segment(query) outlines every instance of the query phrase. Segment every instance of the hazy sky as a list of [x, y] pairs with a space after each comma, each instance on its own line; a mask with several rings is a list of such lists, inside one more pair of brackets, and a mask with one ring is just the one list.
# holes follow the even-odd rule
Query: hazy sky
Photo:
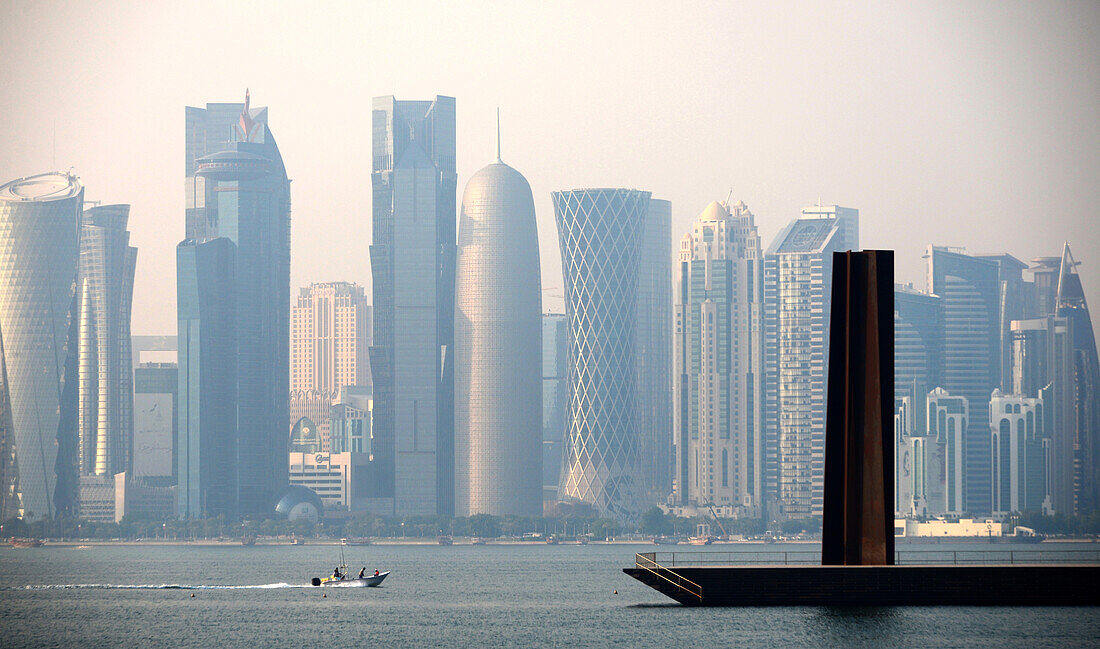
[[[395, 2], [32, 2], [0, 0], [0, 181], [72, 166], [87, 186], [86, 199], [130, 203], [132, 240], [139, 250], [133, 321], [134, 334], [176, 333], [174, 247], [184, 233], [184, 105], [240, 101], [249, 86], [254, 104], [270, 106], [269, 120], [292, 180], [292, 291], [312, 281], [348, 280], [370, 285], [370, 106], [373, 95], [424, 100], [440, 93], [457, 97], [459, 193], [470, 175], [494, 158], [494, 107], [502, 110], [503, 159], [527, 176], [535, 193], [546, 295], [561, 294], [560, 262], [549, 192], [569, 187], [622, 186], [649, 190], [673, 202], [673, 245], [707, 203], [732, 193], [755, 213], [765, 245], [804, 206], [819, 201], [860, 208], [862, 246], [897, 249], [898, 279], [925, 287], [923, 252], [928, 243], [966, 247], [973, 252], [1005, 251], [1022, 259], [1058, 254], [1067, 239], [1077, 257], [1091, 304], [1100, 317], [1100, 229], [1094, 224], [1100, 202], [1100, 2], [744, 3], [623, 2], [439, 3]], [[561, 297], [547, 297], [544, 306], [561, 310]]]

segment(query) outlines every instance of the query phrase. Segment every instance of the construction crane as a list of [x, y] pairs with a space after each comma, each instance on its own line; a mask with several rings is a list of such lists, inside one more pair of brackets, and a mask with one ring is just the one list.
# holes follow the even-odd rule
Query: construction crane
[[722, 532], [723, 536], [724, 537], [728, 538], [729, 536], [728, 532], [725, 529], [717, 515], [717, 514], [712, 502], [708, 502], [707, 505], [718, 526]]

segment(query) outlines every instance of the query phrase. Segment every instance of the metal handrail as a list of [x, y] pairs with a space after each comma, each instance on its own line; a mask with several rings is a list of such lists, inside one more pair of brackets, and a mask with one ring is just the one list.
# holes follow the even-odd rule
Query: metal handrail
[[[975, 565], [998, 564], [1100, 564], [1100, 550], [1070, 550], [933, 550], [895, 551], [895, 565]], [[667, 570], [671, 567], [733, 565], [811, 565], [820, 564], [820, 551], [737, 551], [663, 552], [637, 554]]]
[[[698, 584], [661, 565], [654, 560], [656, 559], [650, 557], [656, 553], [636, 553], [636, 564], [637, 568], [646, 570], [652, 574], [664, 580], [702, 601], [702, 587]], [[661, 573], [662, 570], [676, 577], [676, 581], [672, 579]], [[694, 590], [688, 587], [689, 586], [694, 587]]]

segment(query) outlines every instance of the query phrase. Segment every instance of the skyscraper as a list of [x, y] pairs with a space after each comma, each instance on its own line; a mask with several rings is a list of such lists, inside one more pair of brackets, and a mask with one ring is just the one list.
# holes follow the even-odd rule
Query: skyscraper
[[[968, 511], [967, 483], [965, 474], [966, 438], [971, 411], [969, 401], [964, 397], [951, 395], [941, 388], [936, 388], [927, 394], [926, 420], [928, 424], [928, 437], [936, 441], [935, 453], [931, 458], [925, 457], [925, 467], [931, 466], [936, 471], [929, 471], [930, 477], [927, 481], [927, 511], [928, 515], [945, 514], [961, 514]], [[942, 478], [942, 482], [930, 479], [933, 473]]]
[[942, 300], [938, 296], [914, 289], [911, 285], [895, 285], [895, 400], [909, 397], [913, 406], [910, 411], [918, 431], [923, 428], [923, 404], [926, 393], [940, 384], [943, 359], [943, 325]]
[[988, 514], [992, 502], [989, 442], [989, 399], [993, 389], [1000, 385], [1001, 353], [1000, 266], [996, 260], [971, 256], [958, 249], [929, 246], [927, 254], [929, 292], [940, 296], [943, 302], [944, 334], [944, 361], [940, 386], [953, 396], [964, 397], [969, 405], [969, 417], [965, 434], [964, 467], [966, 501], [963, 511]]
[[568, 429], [559, 498], [590, 503], [600, 514], [623, 518], [635, 518], [644, 504], [645, 476], [639, 456], [640, 446], [636, 386], [636, 337], [639, 270], [650, 192], [622, 189], [580, 189], [552, 193], [561, 251], [567, 316], [570, 332]]
[[824, 466], [824, 432], [831, 296], [833, 252], [858, 248], [858, 211], [838, 208], [815, 208], [823, 212], [796, 219], [777, 236], [765, 255], [766, 407], [767, 478], [770, 493], [776, 498], [776, 515], [788, 518], [801, 518], [822, 514]]
[[237, 482], [237, 333], [235, 303], [236, 245], [228, 238], [221, 237], [205, 241], [184, 240], [177, 247], [178, 378], [177, 417], [177, 503], [180, 516], [185, 518], [223, 515], [231, 519], [238, 515]]
[[79, 462], [81, 474], [111, 477], [120, 472], [131, 472], [133, 461], [133, 395], [130, 329], [132, 296], [137, 249], [129, 244], [127, 225], [129, 205], [108, 205], [87, 209], [82, 216], [79, 263], [81, 303], [79, 349]]
[[990, 406], [992, 420], [991, 425], [992, 497], [991, 512], [1001, 515], [1024, 511], [1037, 512], [1042, 510], [1047, 499], [1045, 471], [1048, 461], [1043, 440], [1043, 400], [1037, 397], [1031, 398], [1021, 395], [1005, 395], [997, 388], [991, 395]]
[[[222, 343], [236, 351], [219, 361], [235, 363], [235, 438], [236, 490], [230, 500], [241, 514], [268, 513], [278, 491], [287, 484], [288, 383], [290, 212], [289, 180], [270, 128], [256, 116], [266, 116], [265, 110], [252, 111], [247, 93], [227, 149], [197, 158], [194, 174], [189, 176], [188, 231], [196, 236], [180, 245], [180, 262], [179, 273], [192, 273], [192, 277], [179, 277], [183, 295], [209, 307], [204, 315], [220, 319], [209, 310], [223, 308], [232, 309], [233, 342], [185, 340], [184, 321], [192, 321], [193, 306], [180, 299], [180, 390], [195, 388], [195, 383], [184, 386], [184, 377], [202, 384], [195, 371], [214, 370], [208, 364], [198, 369], [186, 366], [192, 360], [187, 346]], [[220, 238], [228, 240], [232, 249], [218, 249], [216, 258], [232, 257], [233, 283], [228, 295], [193, 275], [210, 271], [199, 267], [191, 249]], [[181, 418], [201, 417], [181, 396], [179, 435], [191, 435], [193, 427]], [[192, 443], [179, 443], [181, 463], [192, 463]], [[206, 300], [190, 291], [214, 290], [219, 299]], [[188, 151], [192, 151], [192, 120], [188, 118]], [[204, 508], [188, 514], [210, 513]], [[186, 505], [181, 496], [181, 513]]]
[[399, 101], [391, 96], [375, 98], [373, 109], [372, 219], [373, 233], [370, 255], [373, 281], [374, 331], [370, 359], [375, 393], [372, 449], [376, 465], [371, 472], [370, 497], [377, 507], [395, 515], [448, 515], [454, 512], [454, 281], [456, 233], [455, 100], [437, 95], [434, 101]]
[[567, 430], [569, 333], [567, 320], [564, 314], [547, 313], [542, 316], [542, 361], [543, 379], [542, 386], [543, 474], [544, 501], [548, 492], [553, 494], [549, 499], [555, 498], [562, 468], [564, 442]]
[[247, 100], [248, 94], [246, 90], [246, 103], [209, 103], [203, 108], [189, 106], [185, 108], [185, 135], [186, 239], [201, 240], [217, 235], [217, 205], [207, 201], [206, 179], [197, 174], [200, 158], [231, 149], [240, 139], [239, 127], [243, 113], [247, 113], [247, 118], [253, 125], [267, 125], [268, 107], [252, 108]]
[[[1072, 396], [1076, 426], [1074, 442], [1074, 496], [1071, 511], [1080, 514], [1090, 514], [1100, 509], [1100, 367], [1093, 325], [1076, 265], [1067, 242], [1062, 253], [1056, 294], [1057, 314], [1072, 323], [1074, 388]], [[1062, 511], [1070, 513], [1069, 505], [1064, 505]]]
[[823, 219], [835, 221], [838, 225], [839, 231], [837, 246], [839, 251], [852, 250], [859, 250], [859, 214], [858, 209], [842, 207], [835, 205], [817, 205], [803, 208], [801, 212], [801, 219]]
[[680, 242], [677, 299], [675, 309], [675, 436], [677, 456], [676, 503], [714, 506], [725, 515], [762, 515], [764, 338], [763, 331], [763, 253], [752, 213], [742, 201], [730, 208], [725, 203], [711, 202]]
[[318, 428], [324, 450], [329, 450], [329, 422], [331, 411], [342, 386], [361, 386], [369, 393], [371, 384], [369, 358], [371, 335], [371, 308], [361, 286], [345, 282], [315, 283], [300, 289], [297, 301], [291, 308], [289, 423], [294, 428], [304, 416]]
[[454, 351], [455, 375], [455, 514], [462, 517], [476, 514], [542, 516], [541, 288], [538, 241], [533, 200], [529, 184], [519, 172], [500, 161], [499, 154], [496, 162], [480, 169], [468, 182], [462, 198], [456, 265]]
[[645, 487], [644, 497], [648, 503], [665, 502], [672, 490], [673, 409], [672, 404], [672, 335], [671, 204], [668, 200], [651, 199], [648, 206], [640, 251], [635, 341], [635, 360], [638, 397], [636, 401], [640, 448], [639, 452]]
[[177, 453], [177, 393], [178, 367], [176, 363], [140, 363], [134, 370], [134, 415], [133, 477], [168, 485], [176, 483]]
[[371, 309], [361, 286], [346, 282], [316, 283], [300, 289], [297, 303], [291, 306], [291, 371], [290, 390], [304, 390], [337, 391], [344, 385], [370, 386], [369, 348], [371, 340]]
[[74, 290], [78, 277], [79, 230], [84, 190], [77, 177], [56, 172], [22, 178], [0, 186], [0, 453], [0, 518], [19, 517], [36, 518], [71, 511], [76, 502], [77, 467], [76, 406], [77, 298]]

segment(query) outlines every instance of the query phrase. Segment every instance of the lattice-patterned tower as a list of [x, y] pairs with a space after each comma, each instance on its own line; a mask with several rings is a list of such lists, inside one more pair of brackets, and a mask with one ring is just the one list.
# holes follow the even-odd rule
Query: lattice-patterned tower
[[567, 315], [570, 332], [568, 379], [569, 386], [566, 445], [559, 498], [590, 503], [602, 514], [626, 519], [636, 517], [643, 504], [644, 479], [639, 461], [639, 435], [635, 402], [635, 324], [640, 255], [650, 192], [622, 189], [581, 189], [552, 193], [561, 251]]

